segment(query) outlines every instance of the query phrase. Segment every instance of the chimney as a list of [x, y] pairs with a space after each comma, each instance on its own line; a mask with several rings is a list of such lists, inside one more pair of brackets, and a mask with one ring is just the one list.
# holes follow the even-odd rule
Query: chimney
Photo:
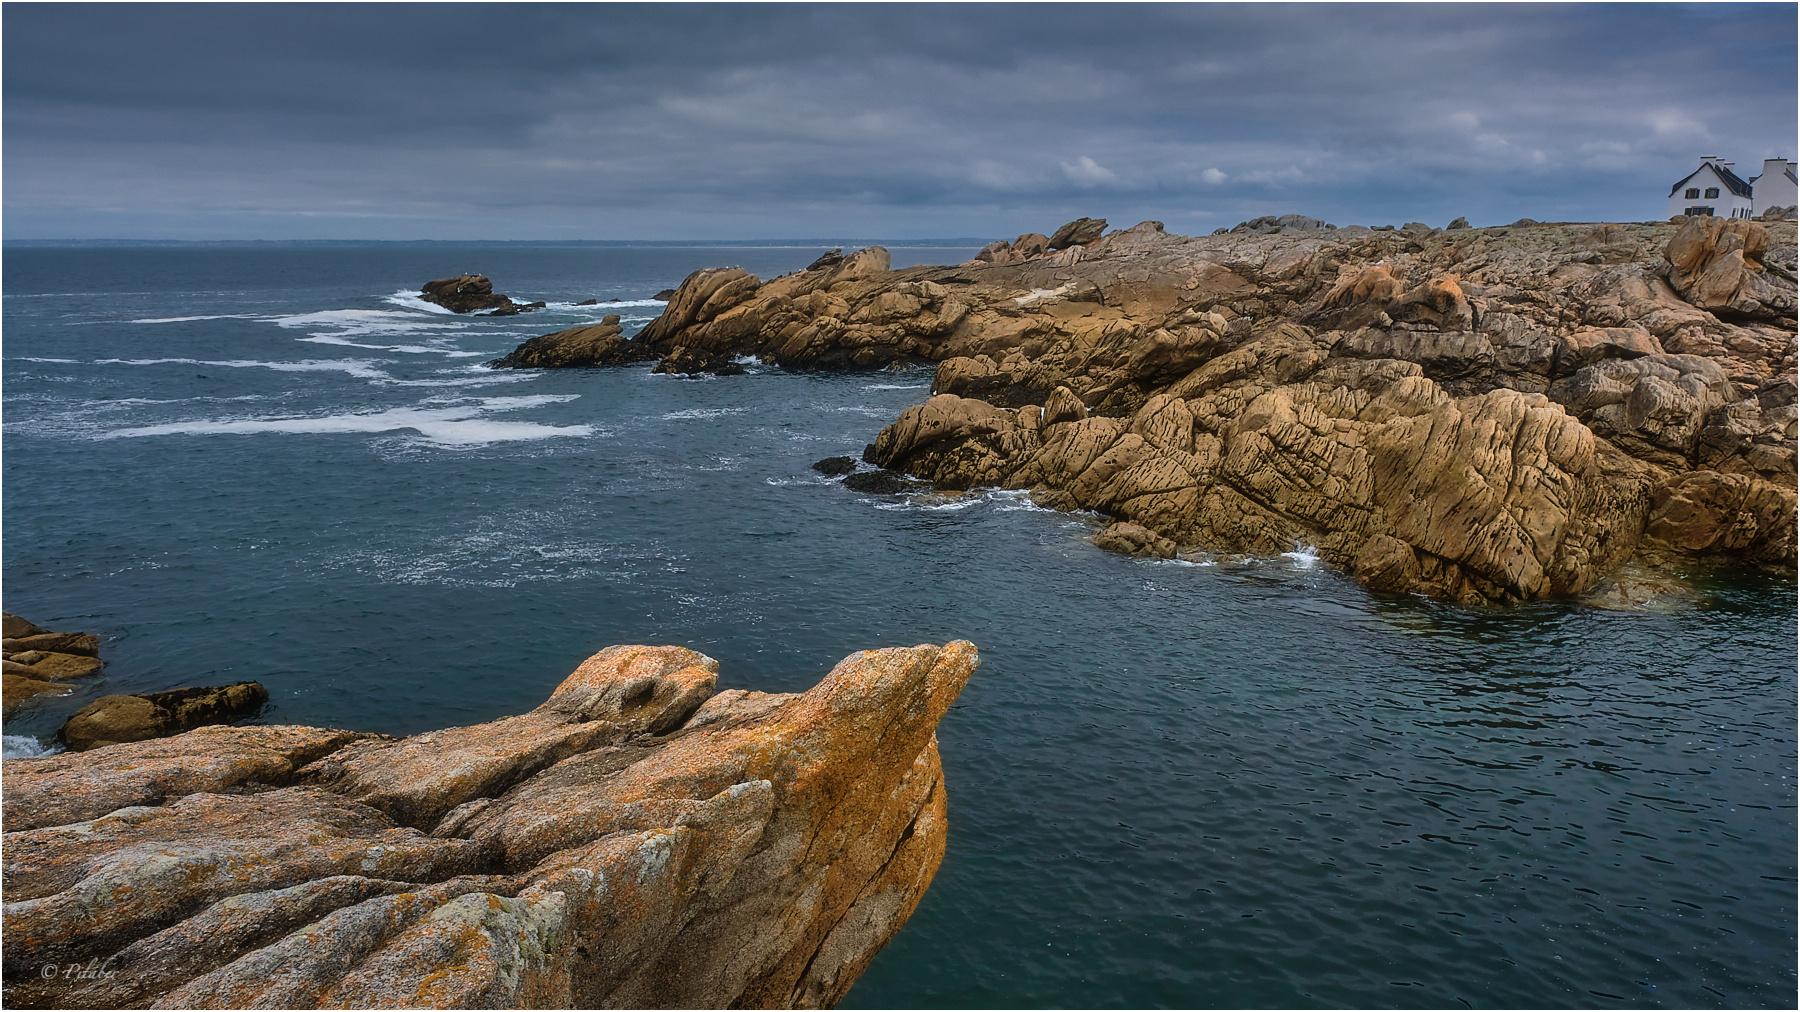
[[1729, 171], [1733, 169], [1735, 164], [1734, 162], [1722, 162], [1718, 163], [1726, 170]]
[[1784, 158], [1764, 159], [1761, 176], [1776, 175], [1785, 172], [1788, 166], [1788, 161]]

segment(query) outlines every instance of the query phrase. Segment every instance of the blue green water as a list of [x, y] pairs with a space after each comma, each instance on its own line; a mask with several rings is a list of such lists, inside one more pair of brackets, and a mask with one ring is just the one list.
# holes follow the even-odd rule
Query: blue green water
[[[799, 691], [852, 649], [971, 638], [985, 662], [939, 731], [950, 796], [950, 852], [916, 915], [849, 995], [849, 1007], [1043, 1006], [1314, 1007], [1792, 1007], [1795, 1003], [1795, 586], [1753, 572], [1705, 576], [1691, 605], [1662, 613], [1609, 612], [1565, 603], [1482, 611], [1372, 596], [1303, 553], [1217, 566], [1123, 559], [1091, 548], [1098, 517], [1052, 513], [998, 492], [956, 498], [861, 496], [809, 470], [819, 457], [859, 453], [886, 421], [928, 396], [929, 370], [679, 379], [631, 369], [497, 374], [478, 365], [531, 336], [617, 312], [638, 327], [661, 308], [644, 298], [698, 267], [737, 263], [765, 277], [805, 265], [818, 247], [438, 247], [8, 248], [4, 264], [4, 606], [51, 628], [100, 632], [109, 668], [97, 684], [8, 722], [6, 734], [45, 736], [94, 696], [256, 678], [273, 693], [266, 720], [410, 733], [533, 708], [586, 654], [614, 642], [680, 643], [720, 659], [724, 686]], [[398, 293], [467, 269], [552, 310], [498, 321], [447, 316]], [[896, 263], [960, 261], [972, 248], [895, 249]]]

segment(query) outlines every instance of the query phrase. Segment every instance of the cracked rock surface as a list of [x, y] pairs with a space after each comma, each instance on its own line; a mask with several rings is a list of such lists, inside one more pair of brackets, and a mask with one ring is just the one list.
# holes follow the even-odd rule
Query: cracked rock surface
[[[717, 662], [681, 647], [618, 646], [592, 656], [534, 712], [406, 738], [304, 727], [206, 727], [175, 737], [4, 764], [5, 992], [9, 1007], [827, 1007], [836, 1003], [917, 905], [945, 852], [945, 797], [934, 729], [979, 662], [974, 646], [961, 642], [853, 653], [807, 693], [715, 692]], [[92, 962], [118, 972], [45, 979], [40, 968]]]
[[884, 429], [865, 459], [953, 490], [984, 486], [1030, 489], [1043, 505], [1096, 511], [1132, 527], [1101, 536], [1107, 546], [1136, 554], [1201, 551], [1275, 553], [1306, 545], [1372, 587], [1479, 604], [1582, 593], [1640, 552], [1789, 568], [1795, 567], [1796, 361], [1795, 226], [1700, 217], [1664, 224], [1521, 224], [1484, 229], [1288, 229], [1185, 238], [1151, 221], [1099, 237], [1090, 223], [1055, 242], [995, 242], [966, 265], [888, 270], [886, 251], [875, 246], [765, 283], [735, 268], [697, 272], [635, 343], [641, 352], [698, 368], [748, 353], [789, 368], [873, 368], [906, 361], [938, 362], [932, 397]]

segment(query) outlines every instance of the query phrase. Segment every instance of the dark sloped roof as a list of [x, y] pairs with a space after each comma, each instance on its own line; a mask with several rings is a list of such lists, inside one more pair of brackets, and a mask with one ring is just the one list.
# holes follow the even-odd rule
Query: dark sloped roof
[[1752, 186], [1718, 162], [1705, 162], [1697, 169], [1672, 186], [1669, 196], [1673, 197], [1685, 184], [1710, 166], [1717, 176], [1734, 195], [1750, 199], [1752, 195]]

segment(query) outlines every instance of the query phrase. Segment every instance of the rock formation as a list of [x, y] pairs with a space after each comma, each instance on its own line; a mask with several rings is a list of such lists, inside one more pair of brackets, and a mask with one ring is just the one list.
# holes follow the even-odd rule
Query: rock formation
[[479, 275], [462, 275], [456, 277], [433, 280], [423, 286], [420, 297], [424, 301], [439, 305], [459, 314], [472, 313], [482, 310], [491, 310], [486, 315], [510, 315], [545, 307], [545, 303], [518, 304], [508, 297], [494, 293], [489, 278]]
[[623, 329], [618, 314], [607, 314], [600, 324], [577, 327], [534, 338], [523, 343], [510, 354], [486, 364], [495, 368], [558, 368], [614, 365], [657, 357], [641, 345], [630, 342], [623, 335]]
[[983, 484], [1032, 489], [1041, 503], [1100, 511], [1190, 551], [1281, 552], [1305, 544], [1374, 587], [1478, 602], [1583, 592], [1644, 546], [1738, 562], [1795, 565], [1795, 230], [1792, 224], [1696, 218], [1668, 224], [1542, 225], [1526, 220], [1499, 228], [1333, 228], [1301, 216], [1281, 216], [1208, 237], [1173, 236], [1155, 221], [1101, 235], [1085, 219], [1043, 236], [992, 243], [968, 264], [891, 271], [878, 247], [766, 282], [733, 268], [696, 272], [636, 342], [683, 370], [748, 354], [787, 368], [875, 368], [902, 361], [939, 362], [931, 402], [910, 409], [881, 435], [865, 459], [957, 490]]
[[2, 612], [4, 622], [3, 637], [0, 641], [4, 710], [8, 715], [35, 698], [67, 694], [73, 690], [69, 681], [98, 674], [104, 665], [98, 656], [99, 637], [90, 633], [57, 633], [48, 631], [16, 615]]
[[[805, 694], [715, 691], [716, 662], [678, 647], [612, 647], [591, 657], [532, 713], [408, 738], [304, 727], [204, 727], [179, 736], [45, 758], [5, 760], [5, 997], [8, 1007], [822, 1007], [834, 1004], [913, 910], [942, 858], [946, 837], [945, 798], [934, 728], [979, 662], [968, 642], [854, 653]], [[43, 974], [45, 966], [99, 971]]]
[[72, 716], [58, 732], [58, 737], [70, 751], [85, 751], [104, 746], [170, 736], [206, 725], [227, 723], [254, 715], [269, 699], [269, 693], [259, 682], [247, 681], [225, 686], [180, 688], [161, 692], [101, 697]]

